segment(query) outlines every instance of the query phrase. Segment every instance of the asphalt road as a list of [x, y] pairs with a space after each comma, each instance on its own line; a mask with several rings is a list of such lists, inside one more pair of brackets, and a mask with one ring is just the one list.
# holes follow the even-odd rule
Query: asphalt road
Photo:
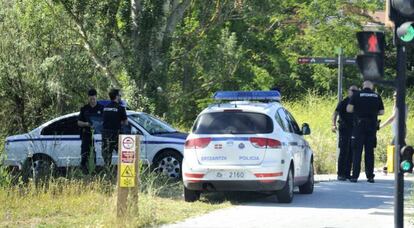
[[[376, 183], [367, 183], [365, 178], [361, 178], [357, 183], [333, 181], [320, 182], [316, 184], [314, 193], [310, 195], [300, 195], [296, 189], [292, 204], [279, 204], [275, 196], [254, 195], [250, 195], [250, 199], [236, 206], [229, 208], [216, 211], [172, 225], [164, 226], [169, 228], [178, 227], [198, 228], [203, 227], [235, 227], [239, 228], [248, 227], [262, 227], [266, 228], [277, 227], [303, 227], [307, 228], [318, 227], [340, 227], [367, 228], [371, 227], [376, 228], [390, 228], [394, 226], [393, 207], [393, 192], [394, 186], [393, 173], [386, 176], [378, 173], [375, 179]], [[408, 199], [410, 196], [407, 191], [413, 183], [414, 177], [406, 177], [405, 180], [406, 197], [405, 202], [405, 227], [413, 227], [414, 213], [412, 202]]]

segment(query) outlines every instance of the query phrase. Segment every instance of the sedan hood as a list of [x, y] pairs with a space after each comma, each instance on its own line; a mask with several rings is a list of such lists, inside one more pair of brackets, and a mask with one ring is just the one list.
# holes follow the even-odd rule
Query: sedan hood
[[6, 142], [11, 142], [24, 140], [29, 139], [31, 138], [29, 134], [18, 134], [20, 135], [15, 135], [7, 137], [6, 138]]

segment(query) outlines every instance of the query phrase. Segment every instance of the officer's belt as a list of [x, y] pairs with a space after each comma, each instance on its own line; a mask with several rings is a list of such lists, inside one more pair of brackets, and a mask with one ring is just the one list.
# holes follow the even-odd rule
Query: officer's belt
[[355, 118], [359, 121], [373, 121], [371, 122], [377, 121], [377, 118], [375, 117], [357, 117]]

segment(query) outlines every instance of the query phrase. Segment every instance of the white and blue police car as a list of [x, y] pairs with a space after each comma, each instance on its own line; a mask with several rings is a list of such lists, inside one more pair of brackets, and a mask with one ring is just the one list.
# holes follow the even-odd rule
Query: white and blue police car
[[[21, 170], [27, 168], [28, 173], [48, 173], [50, 168], [54, 168], [75, 167], [80, 165], [80, 148], [81, 150], [80, 130], [77, 123], [79, 113], [72, 113], [54, 119], [45, 123], [31, 131], [25, 134], [11, 136], [6, 138], [5, 148], [6, 154], [6, 158], [3, 164], [11, 168], [17, 167]], [[183, 152], [185, 140], [188, 134], [179, 132], [168, 124], [150, 115], [143, 112], [127, 111], [128, 121], [128, 125], [124, 131], [133, 134], [141, 135], [141, 147], [140, 158], [146, 163], [163, 173], [173, 178], [181, 178], [181, 165], [183, 157]], [[93, 123], [95, 131], [93, 136], [94, 140], [97, 159], [97, 166], [103, 166], [104, 162], [101, 153], [101, 138], [102, 120], [98, 120]], [[114, 152], [112, 158], [112, 164], [117, 164], [118, 155]]]
[[309, 124], [304, 123], [300, 128], [291, 114], [282, 106], [280, 93], [276, 91], [224, 91], [215, 93], [214, 97], [217, 103], [210, 105], [199, 114], [185, 143], [182, 171], [184, 186], [184, 201], [191, 202], [198, 200], [202, 192], [213, 191], [259, 191], [276, 193], [279, 203], [290, 203], [293, 198], [294, 187], [299, 186], [299, 193], [308, 194], [313, 193], [314, 184], [313, 153], [308, 143], [303, 136], [310, 134]]

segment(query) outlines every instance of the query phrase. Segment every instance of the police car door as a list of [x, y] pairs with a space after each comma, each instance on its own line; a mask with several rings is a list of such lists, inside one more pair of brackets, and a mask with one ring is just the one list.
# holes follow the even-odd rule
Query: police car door
[[294, 165], [295, 171], [294, 169], [294, 174], [295, 178], [301, 175], [300, 165], [301, 163], [300, 150], [298, 146], [298, 138], [291, 123], [291, 121], [287, 114], [283, 108], [279, 108], [277, 112], [278, 117], [282, 123], [284, 131], [286, 137], [285, 146], [289, 151], [292, 157], [293, 157]]
[[292, 127], [292, 134], [297, 144], [296, 145], [298, 153], [298, 157], [299, 163], [297, 163], [298, 169], [298, 175], [296, 176], [297, 180], [301, 181], [306, 180], [308, 175], [308, 171], [306, 168], [306, 164], [304, 160], [306, 159], [306, 153], [305, 155], [306, 149], [306, 143], [304, 139], [303, 140], [302, 132], [294, 118], [286, 109], [285, 111], [287, 116]]

